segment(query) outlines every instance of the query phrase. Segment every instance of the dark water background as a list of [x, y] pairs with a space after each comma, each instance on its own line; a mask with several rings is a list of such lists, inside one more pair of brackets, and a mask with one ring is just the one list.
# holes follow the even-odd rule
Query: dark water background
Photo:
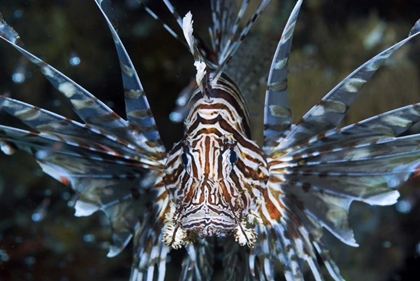
[[[0, 280], [70, 281], [99, 280], [107, 281], [128, 280], [131, 263], [131, 250], [127, 249], [114, 259], [106, 258], [109, 235], [105, 219], [100, 213], [87, 218], [73, 218], [73, 209], [66, 206], [72, 192], [42, 173], [31, 157], [21, 152], [11, 157], [0, 154]], [[419, 0], [357, 1], [344, 0], [340, 1], [309, 0], [304, 3], [297, 25], [291, 62], [290, 89], [294, 117], [298, 118], [345, 76], [362, 63], [386, 47], [405, 37], [414, 23], [420, 16]], [[0, 11], [5, 19], [21, 36], [26, 48], [69, 76], [124, 116], [122, 90], [118, 62], [110, 34], [93, 1], [81, 0], [0, 0]], [[420, 280], [420, 182], [413, 182], [402, 188], [401, 203], [388, 207], [373, 207], [355, 203], [351, 210], [351, 221], [359, 248], [349, 248], [328, 235], [332, 253], [345, 278], [350, 281], [359, 280], [385, 281], [396, 280]], [[168, 114], [174, 108], [174, 99], [195, 73], [190, 54], [157, 23], [147, 15], [131, 0], [113, 2], [113, 12], [119, 33], [136, 67], [145, 89], [163, 139], [168, 148], [181, 137], [182, 127], [169, 122]], [[355, 103], [346, 122], [353, 122], [404, 105], [420, 101], [420, 40], [415, 40], [398, 52], [364, 89]], [[5, 42], [0, 42], [0, 93], [16, 98], [73, 118], [74, 114], [41, 74]], [[279, 37], [294, 1], [275, 1], [260, 20], [254, 31], [271, 39]], [[173, 1], [181, 16], [191, 9], [195, 21], [194, 27], [201, 34], [205, 33], [210, 20], [208, 1]], [[171, 16], [159, 1], [149, 1], [151, 8], [176, 30], [180, 31]], [[0, 123], [24, 127], [0, 111]], [[168, 265], [168, 280], [177, 280], [174, 274], [177, 262]], [[79, 57], [81, 63], [73, 66], [70, 60]], [[367, 40], [378, 33], [378, 40]], [[216, 276], [215, 281], [224, 279]]]

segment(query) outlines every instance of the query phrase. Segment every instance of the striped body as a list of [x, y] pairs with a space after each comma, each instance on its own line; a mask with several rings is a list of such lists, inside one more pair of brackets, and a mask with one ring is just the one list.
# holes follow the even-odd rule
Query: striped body
[[[204, 87], [204, 93], [198, 90], [192, 97], [190, 103], [190, 112], [185, 121], [185, 136], [169, 153], [166, 168], [165, 184], [171, 195], [174, 206], [174, 212], [167, 223], [168, 231], [164, 242], [177, 248], [183, 239], [186, 244], [194, 241], [196, 236], [200, 238], [214, 235], [221, 237], [234, 233], [237, 241], [242, 245], [246, 244], [253, 246], [256, 234], [253, 230], [257, 207], [261, 201], [261, 187], [265, 185], [267, 180], [267, 170], [264, 156], [255, 142], [249, 139], [250, 133], [248, 113], [242, 98], [237, 88], [229, 78], [222, 76], [215, 82], [209, 74]], [[174, 240], [178, 231], [183, 233], [179, 241]]]

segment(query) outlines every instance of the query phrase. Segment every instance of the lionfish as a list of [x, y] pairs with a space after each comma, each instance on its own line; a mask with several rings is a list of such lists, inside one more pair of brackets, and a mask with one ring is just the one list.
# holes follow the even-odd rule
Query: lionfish
[[[134, 254], [130, 280], [165, 280], [166, 258], [172, 249], [185, 248], [186, 252], [179, 280], [210, 280], [213, 272], [214, 252], [217, 244], [222, 247], [226, 280], [274, 280], [276, 264], [281, 264], [286, 280], [304, 280], [303, 268], [306, 262], [316, 280], [323, 280], [321, 270], [324, 266], [333, 280], [344, 280], [322, 239], [323, 227], [349, 246], [357, 246], [348, 222], [348, 211], [353, 200], [373, 205], [393, 205], [400, 195], [396, 188], [419, 174], [419, 134], [399, 136], [420, 120], [419, 103], [402, 107], [341, 128], [337, 128], [361, 88], [392, 53], [420, 33], [420, 20], [413, 28], [408, 37], [375, 56], [346, 77], [305, 114], [297, 124], [292, 124], [287, 87], [288, 61], [294, 29], [302, 1], [298, 0], [288, 19], [269, 68], [265, 94], [263, 143], [261, 147], [251, 138], [251, 122], [242, 91], [242, 81], [233, 81], [231, 63], [251, 27], [270, 1], [262, 0], [247, 23], [241, 28], [240, 23], [250, 2], [244, 0], [238, 10], [234, 1], [211, 0], [212, 26], [210, 30], [211, 45], [207, 45], [194, 31], [191, 12], [182, 18], [168, 0], [163, 1], [181, 28], [196, 68], [195, 87], [187, 104], [183, 138], [169, 150], [164, 147], [141, 82], [123, 44], [103, 8], [103, 1], [95, 0], [112, 34], [121, 67], [126, 111], [125, 120], [93, 95], [59, 71], [21, 47], [18, 34], [4, 20], [0, 18], [0, 37], [36, 65], [53, 86], [62, 92], [84, 124], [12, 98], [0, 97], [0, 108], [30, 127], [31, 131], [0, 125], [1, 150], [7, 154], [22, 150], [32, 154], [44, 172], [77, 192], [75, 216], [88, 216], [100, 210], [106, 214], [112, 227], [112, 244], [107, 257], [118, 255], [133, 238]], [[172, 35], [181, 40], [168, 26], [164, 25]], [[152, 16], [160, 20], [149, 8], [144, 7]]]

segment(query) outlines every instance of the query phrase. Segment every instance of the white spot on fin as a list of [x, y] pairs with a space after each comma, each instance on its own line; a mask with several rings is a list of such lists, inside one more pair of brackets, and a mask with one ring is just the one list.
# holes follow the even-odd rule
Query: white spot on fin
[[369, 198], [365, 200], [365, 202], [371, 205], [376, 205], [383, 206], [392, 205], [396, 203], [398, 198], [399, 198], [400, 194], [398, 191], [394, 190], [386, 193], [381, 193], [377, 195], [369, 197]]
[[366, 84], [366, 80], [359, 78], [351, 78], [343, 85], [345, 89], [345, 90], [351, 93], [356, 93], [361, 87], [365, 82]]
[[92, 214], [100, 209], [97, 205], [90, 203], [85, 202], [78, 200], [75, 205], [75, 210], [76, 210], [74, 215], [78, 217], [87, 216], [91, 215]]
[[71, 98], [76, 92], [76, 88], [72, 83], [68, 82], [64, 82], [59, 85], [58, 90], [64, 94], [67, 98]]
[[312, 111], [312, 116], [321, 116], [325, 114], [325, 111], [324, 106], [320, 105], [319, 104], [313, 112]]
[[12, 155], [15, 151], [15, 149], [14, 149], [9, 145], [5, 143], [0, 141], [0, 148], [3, 152], [4, 153], [7, 155]]

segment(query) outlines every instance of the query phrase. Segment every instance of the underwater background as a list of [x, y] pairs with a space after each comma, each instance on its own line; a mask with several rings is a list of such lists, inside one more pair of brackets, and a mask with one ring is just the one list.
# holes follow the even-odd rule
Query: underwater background
[[[0, 155], [0, 280], [69, 281], [99, 280], [110, 281], [129, 280], [132, 255], [130, 245], [117, 257], [110, 259], [106, 257], [110, 232], [105, 216], [99, 213], [89, 217], [75, 218], [71, 207], [73, 194], [71, 190], [45, 175], [29, 155], [19, 152], [12, 156]], [[290, 65], [289, 85], [294, 119], [299, 118], [337, 83], [366, 60], [406, 36], [416, 20], [420, 18], [420, 5], [417, 0], [378, 0], [372, 1], [352, 0], [306, 0], [297, 23]], [[67, 75], [124, 116], [122, 87], [117, 58], [110, 33], [93, 0], [0, 0], [0, 11], [5, 19], [20, 35], [25, 47]], [[396, 205], [387, 207], [373, 207], [363, 204], [352, 204], [350, 219], [359, 248], [350, 248], [325, 232], [333, 256], [346, 280], [397, 281], [420, 280], [420, 180], [412, 182], [401, 188], [401, 199]], [[112, 1], [114, 22], [140, 76], [167, 149], [182, 136], [182, 125], [170, 122], [169, 113], [174, 109], [176, 96], [188, 84], [195, 73], [192, 57], [186, 49], [155, 21], [141, 9], [135, 0]], [[345, 120], [345, 125], [388, 110], [420, 101], [420, 39], [415, 39], [396, 53], [362, 90]], [[0, 41], [0, 93], [76, 119], [71, 109], [37, 69], [5, 42]], [[295, 2], [289, 0], [273, 1], [252, 30], [264, 39], [260, 51], [271, 50], [276, 44], [286, 20]], [[191, 10], [194, 18], [194, 27], [198, 34], [206, 34], [210, 21], [210, 10], [208, 0], [172, 1], [181, 16]], [[181, 34], [175, 21], [159, 0], [146, 2], [163, 20]], [[176, 280], [184, 250], [171, 251], [172, 260], [168, 265], [167, 280]], [[25, 127], [0, 110], [0, 124]], [[213, 280], [224, 280], [220, 270]], [[411, 133], [420, 133], [420, 126]]]

